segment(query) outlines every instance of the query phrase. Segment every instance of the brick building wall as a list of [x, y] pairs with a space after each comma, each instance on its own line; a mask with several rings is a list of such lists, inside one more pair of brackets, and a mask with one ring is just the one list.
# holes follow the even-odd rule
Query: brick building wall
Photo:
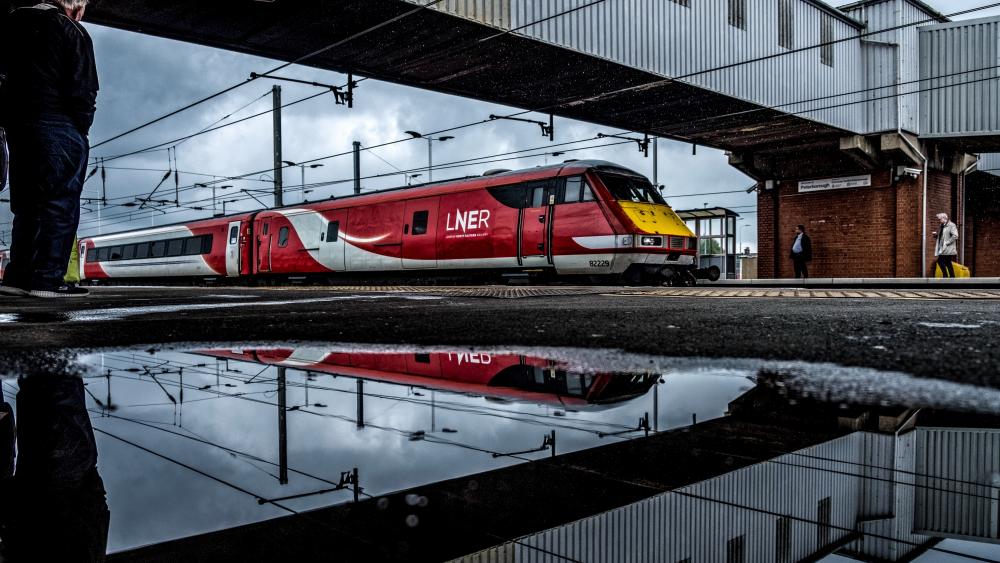
[[[887, 168], [872, 172], [872, 186], [798, 193], [798, 179], [781, 181], [773, 190], [758, 191], [758, 230], [759, 250], [758, 274], [762, 278], [789, 278], [794, 276], [790, 253], [796, 225], [803, 224], [812, 240], [814, 257], [809, 267], [811, 277], [921, 277], [922, 179], [904, 177], [893, 183], [893, 171]], [[926, 223], [928, 229], [927, 260], [928, 268], [933, 264], [934, 239], [930, 235], [936, 213], [945, 212], [954, 217], [959, 196], [955, 176], [945, 172], [931, 171], [928, 180], [928, 201]]]
[[979, 277], [1000, 277], [1000, 176], [978, 172], [970, 176], [968, 180], [969, 199], [965, 243], [966, 263], [972, 270], [973, 275]]
[[973, 275], [980, 277], [1000, 277], [1000, 215], [972, 217], [969, 222], [968, 234], [971, 244], [966, 247], [967, 261], [973, 269]]

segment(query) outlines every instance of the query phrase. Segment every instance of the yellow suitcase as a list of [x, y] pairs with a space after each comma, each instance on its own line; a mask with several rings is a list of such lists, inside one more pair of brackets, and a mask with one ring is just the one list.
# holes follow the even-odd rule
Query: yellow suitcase
[[[971, 273], [969, 268], [956, 262], [952, 262], [954, 273], [956, 278], [967, 278], [971, 277]], [[935, 270], [934, 278], [942, 278], [942, 272], [939, 265], [935, 264]]]

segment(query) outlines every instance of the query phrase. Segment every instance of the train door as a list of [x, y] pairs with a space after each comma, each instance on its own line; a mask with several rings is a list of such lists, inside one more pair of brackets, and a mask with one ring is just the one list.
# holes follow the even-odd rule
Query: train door
[[319, 252], [321, 264], [334, 271], [345, 271], [345, 242], [340, 232], [347, 222], [347, 210], [338, 210], [326, 216], [327, 221], [325, 229], [320, 235], [320, 245]]
[[86, 279], [85, 270], [87, 251], [87, 247], [86, 243], [82, 241], [78, 241], [78, 275], [80, 280]]
[[554, 215], [556, 192], [553, 187], [554, 183], [547, 181], [529, 183], [528, 187], [526, 206], [522, 211], [521, 221], [521, 264], [525, 267], [544, 267], [552, 264], [551, 245], [552, 222]]
[[406, 202], [404, 217], [402, 256], [402, 266], [409, 269], [432, 268], [437, 267], [436, 239], [439, 199], [435, 197], [416, 200]]
[[258, 221], [260, 232], [257, 238], [257, 272], [271, 272], [271, 232], [270, 234], [271, 220], [267, 216]]
[[227, 235], [226, 256], [226, 276], [233, 277], [239, 276], [240, 272], [240, 243], [239, 245], [241, 221], [234, 221], [229, 223]]

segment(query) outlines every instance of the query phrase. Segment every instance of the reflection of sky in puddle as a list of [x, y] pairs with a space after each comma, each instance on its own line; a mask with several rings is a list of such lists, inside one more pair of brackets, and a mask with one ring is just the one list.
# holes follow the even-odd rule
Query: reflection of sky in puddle
[[[335, 354], [316, 364], [329, 350], [307, 349], [262, 352], [251, 362], [249, 352], [223, 349], [199, 353], [126, 351], [87, 355], [82, 360], [92, 368], [86, 387], [99, 447], [99, 468], [107, 487], [112, 520], [108, 550], [112, 551], [288, 514], [276, 506], [258, 504], [255, 497], [274, 498], [321, 490], [338, 481], [341, 472], [357, 467], [365, 494], [375, 495], [549, 456], [549, 449], [512, 457], [492, 455], [540, 449], [547, 434], [555, 430], [559, 454], [645, 435], [637, 429], [648, 414], [650, 430], [664, 430], [724, 415], [728, 402], [753, 386], [742, 373], [695, 370], [662, 374], [639, 371], [613, 375], [591, 367], [514, 354], [439, 353]], [[274, 361], [311, 369], [285, 368], [289, 484], [279, 485], [278, 367], [266, 363]], [[296, 511], [345, 502], [353, 497], [349, 490], [285, 501], [281, 504]], [[358, 377], [364, 377], [363, 429], [358, 427]], [[245, 494], [179, 465], [183, 463], [252, 493]], [[442, 375], [437, 378], [411, 375], [429, 366]], [[13, 392], [13, 380], [4, 387], [8, 394]]]

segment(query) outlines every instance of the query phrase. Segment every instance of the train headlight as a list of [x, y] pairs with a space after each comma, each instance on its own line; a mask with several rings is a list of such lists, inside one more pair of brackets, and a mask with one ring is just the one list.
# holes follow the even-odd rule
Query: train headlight
[[620, 237], [620, 247], [631, 247], [633, 244], [633, 237], [629, 235], [625, 235]]
[[649, 247], [663, 247], [663, 237], [657, 236], [640, 236], [640, 246]]

